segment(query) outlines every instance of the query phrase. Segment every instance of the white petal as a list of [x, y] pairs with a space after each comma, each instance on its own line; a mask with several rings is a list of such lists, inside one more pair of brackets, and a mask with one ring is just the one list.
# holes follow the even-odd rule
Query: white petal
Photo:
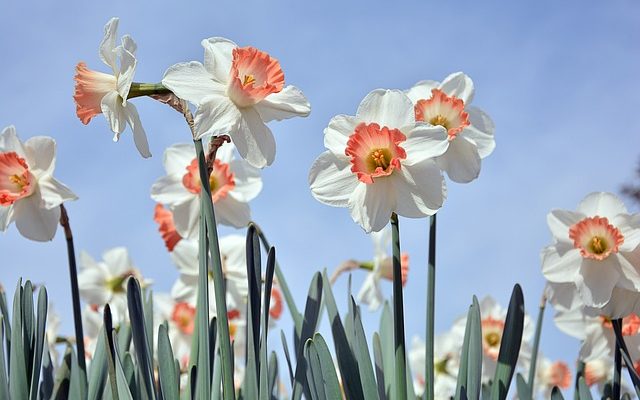
[[229, 80], [232, 62], [232, 53], [234, 48], [238, 47], [235, 43], [225, 38], [219, 37], [214, 37], [203, 40], [201, 43], [205, 50], [204, 59], [204, 65], [206, 69], [218, 82], [226, 84]]
[[[215, 158], [219, 160], [224, 163], [230, 163], [233, 159], [235, 147], [233, 143], [225, 143], [225, 144], [217, 149]], [[203, 143], [204, 146], [207, 143]]]
[[476, 179], [479, 175], [481, 167], [481, 159], [479, 155], [478, 150], [475, 145], [464, 138], [460, 137], [452, 140], [446, 153], [436, 159], [438, 166], [447, 173], [448, 176], [452, 181], [460, 183], [467, 183]]
[[392, 213], [396, 208], [396, 198], [392, 182], [383, 178], [371, 184], [365, 184], [356, 186], [348, 204], [352, 218], [356, 222], [368, 233], [372, 231], [379, 231], [385, 227], [388, 223]]
[[621, 279], [618, 282], [617, 286], [624, 289], [640, 291], [640, 250], [635, 252], [611, 254], [609, 257], [616, 257], [620, 266]]
[[619, 266], [614, 265], [618, 263], [613, 257], [609, 257], [602, 261], [583, 259], [575, 282], [579, 292], [585, 304], [591, 307], [601, 307], [608, 303], [611, 298], [612, 292], [620, 276], [619, 271]]
[[403, 216], [413, 218], [419, 218], [434, 214], [443, 204], [446, 197], [446, 192], [444, 179], [440, 170], [432, 159], [427, 159], [412, 166], [404, 166], [400, 171], [395, 173], [390, 177], [394, 185], [394, 191], [397, 197], [397, 213]]
[[335, 154], [340, 155], [344, 155], [348, 140], [351, 134], [353, 134], [357, 125], [361, 122], [355, 116], [341, 115], [337, 115], [331, 119], [328, 125], [324, 130], [324, 144], [326, 148]]
[[229, 194], [236, 199], [242, 201], [247, 202], [254, 199], [260, 192], [263, 186], [259, 169], [252, 166], [243, 160], [232, 160], [230, 165], [235, 177], [235, 187]]
[[454, 96], [462, 100], [466, 105], [473, 100], [474, 92], [474, 88], [472, 80], [468, 76], [461, 72], [456, 72], [446, 77], [441, 83], [439, 87], [443, 92], [450, 96]]
[[132, 38], [128, 35], [124, 35], [122, 39], [123, 45], [118, 47], [117, 52], [120, 56], [120, 67], [119, 72], [117, 75], [117, 90], [122, 99], [123, 106], [125, 105], [135, 73], [137, 62], [134, 52], [137, 47]]
[[375, 269], [379, 271], [379, 259], [385, 257], [389, 254], [389, 250], [391, 246], [392, 238], [391, 229], [388, 227], [386, 227], [380, 231], [376, 232], [372, 232], [369, 234], [372, 240], [374, 247], [374, 253], [376, 258], [375, 263]]
[[182, 182], [182, 177], [176, 174], [163, 177], [159, 179], [152, 185], [151, 194], [152, 199], [160, 203], [173, 207], [198, 197], [198, 196], [188, 191]]
[[414, 104], [423, 99], [430, 99], [432, 96], [432, 89], [437, 88], [439, 84], [437, 81], [425, 80], [417, 83], [410, 89], [406, 93], [411, 100]]
[[415, 114], [413, 104], [406, 94], [399, 90], [390, 90], [378, 89], [369, 93], [361, 102], [356, 113], [356, 117], [366, 123], [378, 123], [381, 127], [396, 128], [401, 128], [414, 125], [415, 121]]
[[198, 236], [200, 216], [200, 202], [199, 197], [195, 197], [192, 199], [180, 204], [176, 204], [172, 208], [176, 230], [183, 238], [190, 237], [192, 238]]
[[350, 171], [350, 164], [346, 157], [337, 157], [331, 151], [326, 151], [319, 156], [313, 164], [310, 171], [308, 180], [313, 196], [319, 201], [330, 206], [341, 207], [346, 207], [352, 194], [356, 189], [359, 184], [357, 177]]
[[218, 135], [221, 134], [229, 134], [236, 129], [241, 119], [241, 115], [240, 111], [234, 103], [226, 96], [208, 96], [202, 100], [195, 114], [195, 127], [196, 135], [195, 139], [199, 139], [208, 134]]
[[561, 309], [570, 310], [583, 308], [583, 304], [578, 293], [575, 284], [571, 283], [563, 283], [547, 282], [546, 289], [545, 289], [547, 297], [556, 310]]
[[634, 250], [640, 246], [640, 214], [635, 214], [631, 215], [625, 214], [618, 214], [610, 223], [617, 227], [623, 235], [624, 241], [620, 247], [620, 252], [629, 252]]
[[177, 267], [182, 277], [184, 275], [195, 276], [197, 279], [199, 264], [198, 266], [199, 248], [198, 239], [194, 240], [182, 239], [176, 246], [171, 254], [172, 260]]
[[576, 212], [565, 210], [556, 209], [551, 211], [547, 216], [547, 222], [550, 230], [554, 238], [557, 242], [561, 242], [569, 246], [573, 246], [573, 240], [569, 238], [569, 233], [570, 227], [584, 218], [584, 215]]
[[581, 201], [577, 208], [578, 211], [587, 216], [594, 216], [607, 217], [611, 222], [619, 213], [627, 213], [627, 210], [624, 204], [618, 197], [611, 193], [601, 192], [596, 192], [588, 195]]
[[47, 176], [38, 180], [38, 186], [42, 197], [41, 200], [41, 205], [43, 208], [50, 209], [57, 207], [64, 202], [76, 200], [77, 196], [66, 186], [51, 176]]
[[469, 116], [470, 123], [478, 130], [485, 133], [486, 135], [493, 136], [495, 131], [495, 125], [490, 116], [480, 109], [474, 106], [466, 106], [465, 109]]
[[163, 157], [163, 165], [168, 175], [179, 175], [181, 180], [186, 173], [186, 169], [196, 156], [195, 148], [193, 144], [189, 143], [173, 144], [165, 150]]
[[162, 84], [173, 92], [177, 96], [196, 105], [200, 105], [204, 98], [211, 95], [225, 96], [226, 87], [213, 80], [211, 75], [200, 62], [192, 62], [176, 64], [168, 68], [163, 77]]
[[557, 312], [554, 317], [554, 321], [559, 329], [565, 333], [582, 341], [585, 337], [585, 330], [587, 323], [586, 318], [581, 308], [577, 308], [572, 310]]
[[555, 246], [548, 246], [542, 250], [542, 273], [547, 280], [560, 283], [565, 282], [574, 282], [579, 271], [582, 258], [579, 250], [575, 249], [568, 251], [562, 257]]
[[250, 208], [248, 204], [237, 200], [230, 196], [227, 197], [216, 202], [215, 203], [216, 216], [219, 223], [237, 228], [242, 228], [247, 226], [251, 219]]
[[4, 128], [0, 137], [0, 149], [4, 152], [10, 152], [12, 151], [23, 157], [26, 157], [26, 151], [24, 148], [22, 143], [18, 137], [14, 126], [9, 126]]
[[411, 165], [422, 162], [427, 159], [440, 156], [446, 152], [450, 146], [447, 132], [442, 126], [433, 126], [419, 122], [409, 133], [406, 141], [399, 144], [406, 150], [407, 158], [402, 161], [402, 165]]
[[24, 149], [27, 154], [27, 158], [29, 167], [36, 176], [47, 175], [52, 174], [55, 166], [56, 141], [50, 137], [40, 136], [29, 138], [24, 144]]
[[310, 105], [308, 101], [300, 89], [293, 86], [288, 86], [279, 92], [271, 94], [254, 106], [265, 123], [274, 120], [281, 120], [291, 118], [298, 116], [305, 117], [309, 115], [311, 110]]
[[472, 121], [472, 125], [467, 127], [462, 131], [461, 135], [466, 138], [472, 141], [477, 147], [481, 158], [484, 158], [491, 154], [495, 148], [495, 141], [493, 133], [489, 133], [481, 129], [476, 125]]
[[104, 28], [104, 36], [100, 45], [100, 49], [99, 53], [102, 60], [106, 65], [111, 67], [114, 73], [117, 71], [116, 54], [115, 50], [116, 46], [117, 32], [119, 22], [119, 18], [113, 16], [109, 21]]
[[135, 143], [137, 149], [143, 158], [147, 158], [151, 157], [151, 155], [146, 134], [142, 126], [137, 109], [132, 103], [128, 102], [125, 109], [125, 114], [127, 119], [127, 123], [130, 125], [133, 132], [134, 143]]
[[37, 191], [33, 194], [15, 203], [14, 207], [16, 226], [21, 234], [25, 237], [32, 240], [43, 242], [52, 240], [55, 235], [60, 218], [60, 208], [58, 207], [49, 210], [40, 207], [40, 196]]
[[4, 232], [5, 231], [6, 231], [8, 227], [14, 219], [14, 207], [15, 206], [12, 205], [8, 206], [0, 206], [0, 231]]
[[96, 268], [91, 268], [87, 269], [83, 269], [78, 275], [78, 282], [80, 294], [83, 300], [88, 303], [102, 306], [110, 301], [110, 294], [105, 285], [108, 278], [102, 269]]
[[[612, 319], [623, 318], [632, 313], [638, 313], [640, 310], [640, 294], [635, 290], [627, 290], [615, 287], [612, 292], [610, 301], [604, 307], [585, 307], [585, 313], [586, 313], [600, 319], [601, 314]], [[633, 336], [633, 338], [637, 338], [637, 336]]]
[[376, 311], [380, 306], [384, 300], [384, 297], [379, 287], [378, 281], [373, 273], [369, 273], [364, 282], [357, 296], [358, 301], [365, 304], [369, 304], [369, 311]]
[[117, 247], [108, 250], [103, 253], [103, 259], [106, 265], [107, 265], [112, 276], [117, 276], [121, 274], [125, 273], [131, 270], [133, 266], [132, 262], [129, 256], [128, 250], [124, 247]]
[[115, 133], [113, 140], [118, 142], [119, 136], [125, 129], [127, 121], [127, 116], [121, 102], [121, 99], [117, 91], [113, 91], [106, 94], [101, 101], [101, 108], [103, 113], [109, 124], [111, 130]]
[[265, 125], [257, 111], [252, 107], [241, 109], [241, 119], [235, 130], [231, 132], [232, 139], [242, 157], [255, 167], [260, 168], [271, 165], [275, 159], [276, 149], [275, 139], [269, 128]]
[[171, 291], [171, 296], [178, 301], [184, 302], [191, 303], [195, 302], [197, 298], [197, 276], [193, 277], [181, 275], [180, 277], [174, 284]]

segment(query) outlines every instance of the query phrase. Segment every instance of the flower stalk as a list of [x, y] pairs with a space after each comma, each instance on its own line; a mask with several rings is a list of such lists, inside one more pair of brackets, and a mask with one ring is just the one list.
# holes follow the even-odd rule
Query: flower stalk
[[162, 95], [170, 94], [172, 92], [160, 83], [153, 84], [151, 83], [137, 83], [135, 82], [131, 84], [129, 93], [127, 99], [145, 96]]
[[435, 377], [434, 362], [434, 340], [435, 302], [435, 284], [436, 262], [436, 214], [430, 216], [429, 235], [428, 270], [428, 278], [427, 299], [426, 310], [427, 314], [426, 323], [426, 364], [425, 368], [426, 374], [426, 400], [434, 400], [434, 381]]
[[407, 393], [406, 357], [405, 352], [404, 318], [403, 303], [403, 294], [400, 245], [398, 216], [395, 212], [391, 214], [392, 240], [393, 272], [394, 327], [395, 329], [395, 358], [396, 366], [395, 370], [396, 394], [396, 399], [407, 399]]
[[528, 380], [528, 385], [532, 399], [534, 396], [534, 382], [536, 374], [536, 369], [537, 359], [542, 327], [545, 308], [546, 308], [546, 303], [547, 301], [546, 294], [543, 293], [540, 303], [538, 317], [537, 316], [536, 328], [534, 338], [533, 347], [530, 366]]
[[82, 371], [86, 371], [84, 340], [81, 311], [80, 300], [75, 252], [73, 236], [67, 211], [63, 203], [60, 206], [61, 213], [60, 218], [60, 224], [64, 230], [67, 247], [69, 269], [73, 309], [74, 323], [78, 363]]

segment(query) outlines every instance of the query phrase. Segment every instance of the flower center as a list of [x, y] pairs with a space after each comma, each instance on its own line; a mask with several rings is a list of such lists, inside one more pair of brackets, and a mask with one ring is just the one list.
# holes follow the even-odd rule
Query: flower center
[[33, 175], [30, 173], [28, 165], [24, 158], [20, 157], [16, 152], [0, 152], [0, 206], [7, 206], [12, 205], [16, 201], [32, 194], [35, 188], [33, 184]]
[[569, 368], [567, 364], [561, 361], [556, 361], [548, 368], [550, 369], [548, 378], [549, 386], [558, 386], [559, 388], [566, 389], [570, 386], [571, 382], [571, 373]]
[[499, 349], [501, 342], [502, 334], [504, 327], [504, 322], [505, 321], [488, 317], [481, 321], [483, 336], [483, 349], [486, 355], [492, 359], [497, 360]]
[[76, 114], [83, 124], [88, 124], [93, 116], [102, 113], [101, 103], [102, 99], [107, 93], [117, 90], [117, 81], [115, 76], [95, 71], [88, 69], [84, 62], [80, 62], [76, 67], [76, 74], [74, 77], [76, 84], [73, 98], [76, 104]]
[[239, 311], [239, 310], [234, 309], [227, 311], [227, 315], [229, 327], [229, 335], [232, 340], [235, 336], [237, 332], [238, 328], [238, 326], [235, 320], [239, 319], [241, 315]]
[[196, 308], [185, 302], [180, 302], [175, 304], [173, 312], [171, 317], [173, 321], [181, 332], [187, 335], [193, 334], [195, 323]]
[[[228, 163], [224, 163], [217, 159], [214, 159], [213, 168], [209, 178], [210, 189], [212, 194], [212, 198], [214, 202], [225, 198], [229, 192], [235, 188], [235, 177]], [[183, 177], [182, 181], [185, 188], [191, 193], [196, 194], [200, 194], [201, 190], [201, 182], [199, 172], [197, 159], [193, 159], [191, 163], [186, 168], [187, 172]]]
[[448, 131], [449, 140], [453, 140], [464, 128], [470, 125], [468, 113], [464, 112], [464, 101], [454, 96], [448, 96], [439, 89], [432, 89], [432, 98], [418, 100], [414, 108], [416, 120], [428, 122], [432, 125], [444, 127]]
[[229, 84], [227, 89], [227, 93], [233, 102], [239, 107], [248, 107], [257, 103], [272, 93], [280, 92], [284, 86], [284, 74], [280, 66], [279, 62], [268, 54], [252, 47], [234, 48], [233, 50]]
[[109, 290], [114, 294], [119, 293], [125, 293], [126, 291], [124, 284], [128, 278], [136, 275], [135, 271], [131, 270], [120, 275], [107, 280], [106, 285]]
[[596, 217], [588, 217], [571, 226], [569, 232], [569, 237], [573, 240], [575, 248], [580, 249], [581, 255], [585, 258], [593, 259], [601, 261], [605, 259], [612, 253], [618, 252], [618, 248], [624, 241], [624, 237], [620, 231], [614, 226], [610, 224], [607, 218], [595, 216]]
[[447, 369], [447, 365], [450, 359], [450, 358], [447, 354], [447, 356], [440, 360], [435, 360], [434, 367], [435, 373], [440, 375], [445, 374], [443, 375], [448, 375], [449, 373]]
[[397, 129], [390, 129], [386, 127], [381, 127], [375, 123], [367, 124], [362, 122], [355, 129], [348, 139], [347, 146], [345, 150], [345, 154], [351, 157], [351, 171], [356, 174], [359, 180], [365, 183], [370, 184], [374, 182], [374, 178], [382, 177], [391, 175], [396, 168], [400, 170], [401, 166], [400, 160], [406, 158], [406, 151], [398, 144], [406, 140], [406, 136]]

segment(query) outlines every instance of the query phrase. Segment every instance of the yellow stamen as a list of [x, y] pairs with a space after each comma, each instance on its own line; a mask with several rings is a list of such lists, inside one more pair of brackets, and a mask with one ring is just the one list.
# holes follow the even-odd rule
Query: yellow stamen
[[376, 167], [381, 167], [384, 169], [388, 168], [389, 164], [389, 162], [386, 157], [383, 151], [381, 150], [375, 150], [371, 153], [371, 157]]
[[446, 128], [448, 131], [450, 123], [447, 118], [441, 115], [438, 115], [430, 119], [429, 123], [435, 126], [442, 126]]
[[28, 183], [27, 180], [24, 176], [21, 176], [16, 174], [14, 175], [9, 176], [9, 181], [14, 184], [18, 186], [21, 191]]
[[256, 80], [255, 79], [254, 75], [250, 74], [244, 76], [242, 84], [244, 86], [255, 83]]
[[500, 342], [500, 338], [501, 339], [499, 334], [495, 332], [492, 332], [485, 335], [485, 340], [489, 347], [493, 347], [497, 346]]
[[606, 252], [608, 248], [606, 240], [604, 238], [597, 236], [595, 236], [590, 240], [589, 245], [589, 250], [593, 253], [598, 255], [602, 254]]

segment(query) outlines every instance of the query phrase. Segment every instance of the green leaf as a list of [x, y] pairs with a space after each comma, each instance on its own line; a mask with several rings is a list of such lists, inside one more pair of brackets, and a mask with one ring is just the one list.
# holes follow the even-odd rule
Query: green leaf
[[168, 328], [165, 321], [165, 323], [160, 325], [158, 329], [158, 351], [157, 349], [158, 359], [159, 383], [164, 398], [171, 399], [177, 399], [179, 396], [179, 386], [178, 388], [179, 377], [177, 372], [174, 368], [174, 356], [168, 334]]
[[469, 309], [467, 318], [457, 383], [456, 396], [457, 399], [462, 398], [463, 391], [466, 398], [476, 400], [480, 398], [482, 370], [482, 353], [483, 355], [482, 342], [481, 323], [480, 308], [476, 296], [473, 296], [472, 304]]
[[5, 368], [5, 352], [2, 343], [4, 343], [5, 327], [4, 320], [6, 315], [0, 315], [0, 398], [9, 399], [9, 384], [7, 380], [7, 372]]
[[523, 295], [520, 286], [516, 284], [513, 290], [508, 310], [502, 337], [496, 370], [492, 387], [491, 398], [501, 400], [506, 399], [517, 361], [521, 344], [525, 312]]
[[117, 344], [116, 348], [118, 352], [121, 359], [123, 359], [125, 354], [130, 351], [132, 338], [132, 332], [130, 323], [124, 322], [119, 325], [117, 335]]
[[264, 289], [264, 302], [261, 315], [261, 326], [262, 336], [260, 342], [260, 360], [259, 367], [260, 377], [259, 381], [260, 397], [261, 400], [269, 400], [271, 396], [268, 390], [269, 386], [269, 365], [267, 360], [268, 348], [268, 333], [270, 306], [271, 293], [273, 281], [276, 255], [274, 247], [269, 249], [266, 269]]
[[261, 256], [259, 239], [254, 226], [250, 225], [246, 237], [246, 260], [248, 287], [247, 324], [246, 332], [247, 348], [246, 366], [244, 380], [242, 387], [244, 395], [248, 398], [254, 399], [258, 399], [259, 395], [258, 381], [259, 371], [259, 367], [258, 363], [259, 357], [260, 326], [261, 290], [260, 276], [261, 268]]
[[322, 375], [324, 384], [324, 390], [327, 399], [342, 399], [342, 394], [339, 381], [337, 376], [334, 363], [328, 347], [323, 337], [318, 333], [316, 333], [313, 338], [313, 342], [319, 358], [322, 371]]
[[393, 330], [393, 318], [390, 305], [387, 301], [385, 301], [381, 316], [379, 330], [383, 362], [385, 391], [387, 398], [393, 398], [395, 395], [395, 356]]
[[98, 335], [97, 340], [96, 348], [90, 365], [88, 381], [88, 400], [98, 400], [102, 399], [107, 377], [108, 368], [106, 351], [105, 336], [102, 332]]
[[564, 398], [560, 390], [556, 385], [552, 390], [551, 395], [551, 400], [564, 400]]
[[38, 395], [43, 351], [46, 339], [46, 327], [48, 304], [46, 288], [41, 287], [38, 294], [37, 324], [37, 328], [35, 334], [35, 344], [33, 356], [33, 365], [31, 375], [31, 379], [30, 400], [36, 400]]
[[218, 400], [222, 398], [222, 390], [221, 386], [222, 372], [222, 364], [220, 360], [220, 354], [219, 349], [215, 351], [212, 385], [211, 400]]
[[[147, 396], [152, 400], [156, 398], [153, 375], [154, 377], [152, 357], [148, 350], [149, 339], [146, 330], [146, 322], [142, 302], [140, 286], [137, 280], [133, 277], [128, 279], [127, 286], [127, 291], [128, 307], [136, 356], [140, 370], [144, 390]], [[118, 366], [116, 362], [116, 374], [118, 374], [117, 370]], [[120, 395], [121, 388], [118, 387]], [[115, 356], [119, 359], [119, 355]]]
[[[130, 389], [129, 381], [126, 375], [119, 355], [116, 350], [114, 353], [115, 356], [114, 361], [116, 377], [117, 387], [117, 393], [118, 399], [123, 400], [134, 400]], [[135, 345], [135, 333], [134, 334], [134, 347]], [[147, 393], [153, 393], [152, 391]], [[133, 328], [135, 332], [135, 328]], [[133, 280], [133, 278], [130, 279]]]
[[87, 395], [87, 384], [85, 375], [78, 362], [78, 358], [75, 353], [75, 351], [72, 351], [71, 360], [72, 361], [71, 368], [71, 375], [70, 384], [69, 397], [75, 399], [86, 399]]
[[69, 399], [69, 393], [71, 369], [72, 348], [68, 345], [60, 365], [57, 369], [54, 381], [54, 387], [53, 392], [52, 399], [59, 400], [65, 400]]
[[28, 384], [27, 389], [31, 386], [31, 373], [32, 371], [34, 358], [33, 351], [35, 332], [35, 320], [33, 298], [33, 287], [31, 282], [28, 279], [25, 283], [22, 298], [23, 303], [22, 310], [23, 314], [22, 318], [23, 324], [23, 345], [24, 349], [25, 365], [27, 373], [27, 380]]
[[268, 368], [269, 370], [268, 383], [268, 387], [269, 399], [273, 400], [277, 400], [277, 394], [276, 390], [279, 388], [277, 387], [278, 381], [278, 361], [276, 353], [273, 350], [270, 355]]
[[345, 330], [340, 317], [330, 283], [325, 270], [323, 273], [323, 283], [325, 302], [327, 313], [331, 326], [338, 363], [344, 387], [345, 395], [348, 400], [353, 399], [363, 399], [364, 395], [362, 391], [362, 382], [359, 374], [357, 362], [349, 344]]
[[350, 313], [352, 317], [352, 323], [354, 331], [354, 340], [352, 348], [357, 360], [358, 368], [362, 382], [364, 395], [366, 399], [379, 400], [376, 381], [366, 338], [360, 315], [359, 309], [354, 299], [351, 295], [350, 302]]
[[527, 383], [519, 372], [516, 376], [516, 387], [518, 395], [519, 400], [532, 400], [532, 391], [529, 387]]
[[377, 385], [378, 393], [380, 400], [388, 400], [387, 392], [385, 390], [385, 377], [384, 364], [382, 352], [382, 348], [378, 332], [374, 332], [373, 337], [373, 345], [374, 357], [375, 369]]
[[593, 400], [592, 395], [590, 390], [586, 383], [585, 379], [584, 377], [580, 377], [578, 381], [578, 392], [580, 400]]
[[24, 344], [22, 335], [23, 325], [23, 313], [22, 306], [23, 288], [21, 284], [21, 280], [19, 280], [14, 296], [13, 307], [13, 319], [12, 324], [13, 328], [11, 342], [9, 380], [10, 398], [13, 400], [24, 400], [28, 399], [28, 391], [29, 385], [27, 379]]
[[281, 335], [280, 335], [283, 348], [286, 361], [287, 361], [288, 370], [290, 381], [291, 386], [293, 386], [294, 382], [294, 378], [291, 360], [287, 342], [286, 337], [283, 331], [281, 329]]
[[[49, 399], [52, 397], [54, 386], [54, 369], [50, 355], [49, 347], [47, 342], [45, 340], [44, 345], [42, 367], [42, 379], [39, 388], [39, 399]], [[7, 393], [7, 399], [8, 397], [8, 391]]]
[[106, 348], [108, 372], [110, 386], [109, 387], [113, 400], [119, 400], [118, 395], [118, 388], [116, 368], [115, 363], [117, 350], [116, 345], [117, 341], [114, 338], [114, 332], [112, 324], [112, 317], [109, 304], [104, 306], [103, 319], [104, 323], [102, 332], [103, 338], [107, 345]]
[[307, 367], [305, 372], [306, 376], [306, 381], [309, 386], [309, 391], [311, 399], [316, 400], [321, 400], [328, 399], [324, 391], [324, 382], [322, 374], [322, 369], [319, 358], [312, 339], [308, 339], [305, 343], [303, 352]]
[[314, 335], [318, 322], [323, 286], [323, 282], [320, 275], [317, 271], [313, 277], [309, 289], [305, 307], [304, 318], [301, 331], [300, 341], [303, 346], [297, 349], [296, 354], [297, 363], [294, 376], [294, 384], [292, 394], [292, 399], [299, 399], [304, 391], [307, 398], [311, 394], [307, 392], [308, 386], [306, 380], [306, 361], [303, 356], [304, 348], [304, 343]]

